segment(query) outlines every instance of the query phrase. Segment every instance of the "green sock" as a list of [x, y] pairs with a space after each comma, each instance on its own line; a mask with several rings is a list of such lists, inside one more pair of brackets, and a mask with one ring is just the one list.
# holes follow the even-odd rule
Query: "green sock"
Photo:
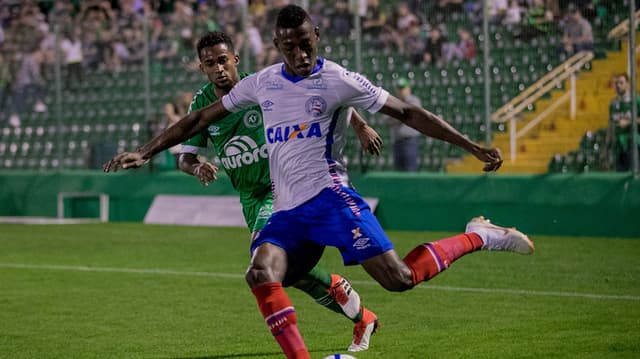
[[362, 317], [362, 312], [361, 310], [355, 318], [349, 318], [344, 312], [339, 304], [337, 303], [329, 296], [328, 291], [331, 285], [331, 274], [317, 266], [316, 266], [298, 282], [293, 286], [296, 288], [301, 290], [310, 296], [319, 304], [337, 313], [343, 314], [346, 317], [356, 323], [360, 321]]

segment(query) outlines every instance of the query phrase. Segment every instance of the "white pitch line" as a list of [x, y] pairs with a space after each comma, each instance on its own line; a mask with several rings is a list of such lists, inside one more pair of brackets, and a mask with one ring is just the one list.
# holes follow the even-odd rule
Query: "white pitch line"
[[[166, 275], [201, 277], [232, 278], [237, 279], [244, 278], [244, 275], [240, 274], [209, 272], [178, 271], [174, 270], [158, 269], [116, 268], [108, 267], [99, 267], [56, 265], [44, 265], [12, 263], [0, 263], [0, 268], [29, 269], [78, 271], [91, 272], [124, 273]], [[478, 293], [524, 295], [555, 297], [565, 297], [582, 298], [606, 300], [606, 299], [640, 301], [640, 296], [626, 295], [615, 295], [569, 292], [542, 291], [511, 289], [485, 288], [442, 286], [428, 284], [416, 287], [416, 288], [433, 290], [448, 291], [473, 292]], [[378, 286], [378, 282], [370, 281], [356, 280], [350, 282], [360, 285], [365, 285]]]

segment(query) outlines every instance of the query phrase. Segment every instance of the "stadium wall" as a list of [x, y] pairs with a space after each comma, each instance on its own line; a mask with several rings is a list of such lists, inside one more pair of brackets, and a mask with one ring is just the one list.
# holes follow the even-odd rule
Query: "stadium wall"
[[[414, 173], [385, 173], [359, 175], [352, 178], [357, 190], [369, 197], [377, 197], [381, 200], [376, 213], [385, 229], [404, 230], [461, 231], [469, 218], [482, 214], [501, 224], [513, 225], [529, 233], [560, 235], [640, 237], [640, 180], [626, 174], [602, 173], [505, 176], [501, 175], [479, 175], [475, 176]], [[231, 195], [233, 191], [227, 177], [221, 175], [218, 182], [208, 187], [201, 186], [196, 179], [178, 172], [151, 173], [143, 170], [133, 172], [106, 174], [96, 171], [77, 171], [46, 173], [32, 172], [0, 172], [0, 216], [29, 216], [56, 217], [57, 192], [100, 192], [110, 195], [110, 220], [115, 221], [141, 221], [156, 194], [207, 195]], [[66, 201], [65, 210], [72, 217], [97, 216], [97, 201], [89, 199], [74, 199]]]

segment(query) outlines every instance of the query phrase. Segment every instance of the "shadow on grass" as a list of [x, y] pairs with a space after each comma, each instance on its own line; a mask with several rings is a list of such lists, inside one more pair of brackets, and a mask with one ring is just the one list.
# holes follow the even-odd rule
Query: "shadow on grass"
[[269, 355], [274, 355], [272, 356], [283, 354], [280, 352], [271, 352], [267, 353], [252, 353], [236, 354], [214, 355], [209, 356], [187, 357], [183, 357], [167, 358], [170, 359], [213, 359], [236, 358], [256, 358], [263, 357]]
[[187, 357], [183, 357], [167, 358], [170, 359], [213, 359], [236, 358], [257, 358], [262, 357], [268, 355], [278, 355], [282, 352], [271, 352], [269, 353], [254, 353], [236, 354], [214, 355], [209, 356]]
[[[278, 352], [251, 353], [228, 354], [220, 355], [201, 356], [193, 357], [178, 357], [166, 358], [169, 359], [214, 359], [237, 358], [260, 358], [266, 356], [275, 356], [282, 355], [282, 352], [278, 351]], [[317, 350], [311, 351], [316, 353], [321, 352], [328, 352], [333, 349], [328, 349], [326, 350]]]

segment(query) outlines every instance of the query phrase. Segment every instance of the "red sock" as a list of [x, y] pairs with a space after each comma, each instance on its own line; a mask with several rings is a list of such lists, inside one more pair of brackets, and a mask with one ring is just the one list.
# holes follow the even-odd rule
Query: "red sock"
[[457, 259], [482, 247], [483, 243], [480, 237], [474, 233], [459, 235], [434, 242], [422, 244], [412, 250], [403, 260], [411, 270], [413, 284], [416, 285], [423, 281], [427, 281], [446, 269]]
[[252, 289], [252, 291], [257, 300], [261, 312], [267, 325], [288, 359], [311, 359], [310, 355], [302, 338], [297, 327], [297, 319], [294, 307], [282, 287], [280, 283], [271, 282], [262, 284]]

